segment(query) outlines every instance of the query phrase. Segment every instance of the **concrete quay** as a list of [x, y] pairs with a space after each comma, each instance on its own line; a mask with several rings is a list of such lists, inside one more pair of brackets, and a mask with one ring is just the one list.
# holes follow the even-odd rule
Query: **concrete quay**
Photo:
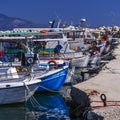
[[[77, 84], [73, 86], [85, 92], [89, 97], [91, 101], [91, 107], [92, 107], [94, 112], [104, 117], [104, 120], [120, 120], [120, 43], [115, 49], [113, 52], [113, 55], [115, 55], [115, 59], [112, 60], [105, 65], [99, 73], [99, 74], [93, 77], [88, 80], [78, 84]], [[102, 101], [100, 96], [103, 94], [107, 97], [105, 99], [103, 98], [105, 101], [105, 105]]]

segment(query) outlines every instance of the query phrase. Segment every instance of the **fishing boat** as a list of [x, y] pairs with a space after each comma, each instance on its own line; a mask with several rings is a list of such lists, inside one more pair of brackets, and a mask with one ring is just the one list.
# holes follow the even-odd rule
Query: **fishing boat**
[[[5, 43], [5, 38], [6, 40], [7, 41], [10, 37], [12, 42], [16, 40], [18, 42], [17, 38], [18, 40], [19, 38], [19, 42], [22, 46], [26, 47], [28, 52], [32, 51], [33, 53], [37, 53], [39, 57], [39, 59], [45, 61], [45, 60], [50, 61], [52, 59], [56, 59], [54, 60], [60, 59], [70, 61], [72, 66], [83, 67], [85, 67], [86, 63], [84, 65], [84, 60], [88, 58], [88, 56], [81, 51], [77, 51], [70, 46], [69, 42], [68, 41], [72, 38], [67, 38], [63, 31], [57, 30], [59, 31], [54, 31], [54, 29], [50, 30], [42, 30], [37, 32], [31, 31], [27, 32], [18, 32], [20, 31], [14, 32], [16, 31], [12, 32], [12, 31], [8, 33], [2, 33], [0, 38], [1, 40], [3, 39]], [[18, 54], [19, 53], [20, 55], [21, 51], [19, 49], [15, 50], [13, 48], [12, 53]], [[7, 52], [11, 53], [8, 47], [7, 48]], [[29, 45], [30, 50], [28, 48], [28, 43]], [[22, 51], [22, 52], [26, 52], [26, 51]], [[4, 37], [1, 36], [5, 35], [4, 36]]]
[[[71, 65], [74, 66], [81, 67], [85, 67], [86, 63], [84, 63], [85, 59], [87, 59], [89, 57], [81, 51], [77, 51], [73, 49], [71, 49], [69, 43], [68, 44], [68, 39], [62, 31], [54, 31], [50, 32], [52, 31], [45, 33], [39, 33], [38, 35], [34, 35], [34, 36], [32, 40], [34, 44], [34, 49], [35, 47], [34, 51], [35, 49], [38, 53], [41, 61], [43, 60], [44, 61], [46, 60], [47, 62], [51, 60], [57, 61], [58, 60], [63, 60], [71, 62]], [[41, 45], [38, 48], [38, 46], [40, 43]]]
[[40, 79], [35, 78], [31, 76], [25, 76], [22, 72], [21, 74], [17, 74], [19, 73], [17, 72], [15, 67], [0, 67], [0, 105], [16, 103], [23, 102], [30, 98], [35, 92], [39, 85], [41, 81]]
[[[64, 65], [64, 66], [56, 68], [53, 68], [53, 66], [51, 70], [49, 65], [49, 69], [48, 71], [48, 67], [46, 73], [41, 74], [39, 68], [40, 70], [40, 66], [37, 70], [36, 68], [32, 71], [35, 72], [35, 77], [39, 78], [40, 80], [41, 78], [41, 82], [38, 89], [37, 88], [37, 92], [42, 92], [46, 91], [53, 92], [59, 91], [63, 86], [64, 85], [68, 75], [69, 66], [68, 65]], [[41, 64], [40, 65], [41, 67]]]
[[[65, 64], [62, 64], [64, 65], [54, 63], [52, 62], [54, 61], [50, 61], [46, 64], [47, 66], [45, 70], [42, 69], [45, 67], [45, 64], [38, 62], [41, 61], [40, 56], [38, 60], [35, 59], [36, 52], [35, 54], [34, 51], [30, 50], [32, 49], [32, 46], [30, 46], [31, 42], [32, 39], [30, 38], [26, 39], [26, 37], [20, 36], [21, 37], [17, 37], [13, 36], [15, 37], [0, 37], [0, 40], [1, 38], [3, 42], [10, 41], [14, 43], [13, 47], [17, 44], [15, 43], [19, 44], [18, 43], [25, 47], [27, 52], [22, 52], [25, 50], [23, 49], [19, 50], [17, 46], [17, 50], [12, 48], [13, 49], [7, 48], [6, 47], [7, 55], [11, 52], [10, 50], [12, 50], [12, 53], [14, 53], [14, 61], [15, 59], [15, 58], [19, 59], [18, 58], [15, 52], [18, 51], [22, 51], [21, 54], [22, 54], [21, 57], [20, 65], [16, 66], [15, 65], [16, 61], [9, 62], [13, 64], [9, 64], [19, 68], [18, 71], [23, 71], [27, 74], [33, 75], [36, 79], [40, 79], [41, 81], [40, 85], [39, 83], [39, 89], [38, 87], [37, 91], [47, 91], [45, 90], [54, 91], [59, 91], [62, 87], [66, 79], [68, 74], [68, 70], [69, 66]], [[6, 62], [7, 61], [1, 63], [3, 64], [0, 65], [4, 65], [7, 66], [8, 61]], [[53, 67], [49, 69], [49, 66]], [[53, 63], [53, 65], [52, 66], [51, 62]], [[45, 61], [44, 58], [43, 61]], [[4, 48], [5, 50], [5, 47]]]

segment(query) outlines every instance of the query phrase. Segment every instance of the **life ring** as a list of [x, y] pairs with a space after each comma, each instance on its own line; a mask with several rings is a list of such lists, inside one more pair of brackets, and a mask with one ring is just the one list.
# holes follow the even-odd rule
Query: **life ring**
[[42, 30], [39, 32], [44, 33], [48, 33], [50, 31], [46, 30]]
[[47, 63], [49, 64], [53, 63], [56, 67], [58, 66], [55, 60], [51, 60]]
[[27, 58], [27, 63], [29, 64], [33, 64], [34, 62], [33, 58], [32, 57], [28, 57], [30, 58]]
[[77, 51], [77, 47], [74, 47], [73, 50], [76, 51]]

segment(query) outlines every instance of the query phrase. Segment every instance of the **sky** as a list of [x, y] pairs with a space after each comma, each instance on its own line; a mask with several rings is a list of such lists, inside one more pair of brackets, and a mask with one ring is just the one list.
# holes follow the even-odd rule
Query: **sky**
[[48, 24], [48, 21], [53, 20], [57, 20], [55, 21], [61, 20], [62, 22], [66, 22], [69, 24], [80, 24], [80, 20], [83, 18], [86, 19], [86, 25], [89, 26], [110, 26], [115, 25], [120, 26], [120, 0], [0, 0], [0, 13], [4, 14], [10, 17], [16, 17], [28, 20], [34, 22], [44, 24]]

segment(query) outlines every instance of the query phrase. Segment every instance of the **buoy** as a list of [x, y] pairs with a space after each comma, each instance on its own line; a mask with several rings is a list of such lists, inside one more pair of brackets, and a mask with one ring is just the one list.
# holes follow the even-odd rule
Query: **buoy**
[[51, 60], [47, 63], [49, 64], [53, 63], [56, 67], [58, 66], [55, 60]]

